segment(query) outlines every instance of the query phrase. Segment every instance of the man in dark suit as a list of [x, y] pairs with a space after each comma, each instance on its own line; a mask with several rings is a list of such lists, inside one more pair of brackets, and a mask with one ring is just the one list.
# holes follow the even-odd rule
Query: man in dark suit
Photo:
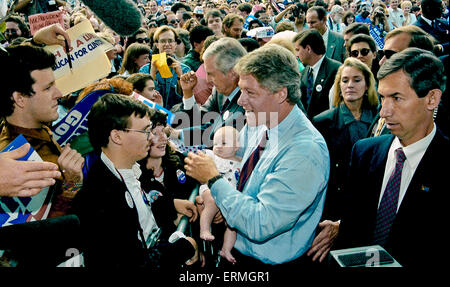
[[419, 16], [415, 24], [417, 26], [421, 28], [426, 32], [435, 38], [436, 41], [439, 45], [439, 51], [438, 55], [449, 54], [449, 24], [445, 20], [441, 19], [442, 13], [442, 0], [423, 0], [421, 3], [422, 15]]
[[178, 138], [184, 140], [186, 145], [195, 145], [204, 144], [209, 147], [212, 146], [212, 139], [216, 130], [223, 126], [228, 125], [232, 126], [239, 130], [245, 125], [244, 109], [236, 103], [241, 92], [238, 86], [239, 76], [232, 70], [237, 61], [247, 53], [241, 44], [235, 39], [226, 37], [218, 40], [210, 45], [205, 51], [203, 55], [207, 81], [213, 83], [214, 87], [212, 93], [205, 103], [201, 106], [196, 103], [193, 94], [193, 89], [197, 82], [197, 78], [194, 72], [189, 72], [181, 76], [181, 86], [183, 90], [183, 103], [181, 111], [176, 117], [175, 122], [182, 122], [178, 127], [183, 129], [171, 130], [171, 138]]
[[[143, 159], [148, 155], [152, 139], [152, 124], [148, 107], [142, 103], [129, 97], [115, 94], [107, 94], [96, 102], [92, 108], [88, 117], [89, 124], [89, 138], [93, 146], [100, 154], [100, 159], [95, 162], [89, 172], [82, 190], [77, 195], [75, 212], [80, 220], [83, 253], [87, 267], [125, 267], [150, 266], [155, 267], [159, 265], [183, 263], [195, 253], [196, 244], [192, 238], [181, 238], [175, 242], [163, 243], [158, 240], [159, 228], [155, 220], [148, 198], [143, 193], [138, 179], [141, 172], [136, 161]], [[195, 214], [195, 206], [190, 203], [185, 205]], [[160, 253], [162, 257], [149, 256], [156, 253]]]
[[[382, 66], [378, 74], [379, 83], [378, 91], [381, 96], [382, 106], [380, 116], [385, 119], [391, 134], [359, 141], [354, 145], [350, 166], [341, 222], [337, 239], [337, 248], [348, 248], [377, 244], [383, 246], [402, 266], [418, 266], [437, 263], [445, 260], [445, 255], [432, 246], [445, 246], [445, 238], [436, 234], [439, 229], [442, 218], [446, 217], [446, 207], [448, 200], [448, 170], [437, 166], [437, 162], [448, 162], [450, 158], [450, 142], [435, 124], [433, 118], [433, 111], [439, 104], [445, 85], [445, 78], [443, 63], [431, 53], [417, 48], [409, 48], [395, 55]], [[316, 243], [315, 251], [326, 246], [325, 239], [321, 245]]]
[[322, 36], [325, 43], [326, 49], [326, 56], [329, 58], [343, 63], [346, 57], [346, 52], [344, 39], [342, 35], [335, 32], [329, 30], [327, 26], [327, 12], [323, 7], [319, 6], [314, 6], [309, 8], [306, 14], [306, 22], [310, 28], [313, 28], [318, 30]]
[[309, 29], [303, 31], [296, 35], [294, 39], [296, 55], [304, 65], [308, 67], [302, 71], [300, 87], [301, 91], [301, 101], [306, 111], [307, 116], [311, 119], [316, 115], [324, 111], [329, 109], [329, 99], [328, 95], [330, 90], [333, 85], [337, 71], [342, 63], [329, 58], [325, 54], [325, 46], [321, 34], [315, 29]]

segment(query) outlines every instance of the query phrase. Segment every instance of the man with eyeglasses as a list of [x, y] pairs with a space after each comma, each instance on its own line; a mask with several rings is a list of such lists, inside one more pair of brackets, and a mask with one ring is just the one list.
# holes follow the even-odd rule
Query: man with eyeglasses
[[8, 43], [10, 43], [15, 39], [19, 37], [22, 37], [27, 38], [30, 36], [30, 32], [27, 25], [20, 16], [8, 16], [5, 21], [6, 27], [4, 34]]
[[182, 74], [189, 72], [191, 68], [183, 63], [176, 57], [175, 53], [178, 41], [180, 41], [178, 34], [174, 28], [166, 25], [165, 25], [158, 28], [155, 32], [153, 38], [159, 53], [165, 52], [167, 58], [166, 60], [172, 74], [172, 76], [167, 78], [163, 78], [156, 65], [156, 61], [152, 60], [151, 64], [144, 65], [139, 71], [141, 73], [146, 73], [151, 75], [155, 80], [156, 90], [162, 95], [165, 109], [170, 109], [175, 105], [182, 101], [182, 90], [179, 82]]
[[[182, 264], [191, 258], [193, 264], [197, 259], [197, 245], [193, 239], [184, 237], [177, 240], [161, 243], [159, 236], [161, 233], [152, 211], [151, 204], [148, 200], [139, 180], [141, 171], [137, 162], [148, 155], [153, 137], [152, 130], [151, 111], [146, 105], [130, 97], [116, 94], [107, 94], [96, 102], [92, 108], [88, 117], [88, 128], [89, 138], [95, 150], [100, 153], [100, 159], [94, 163], [90, 169], [83, 189], [76, 199], [77, 203], [75, 213], [79, 216], [83, 243], [83, 251], [86, 267], [153, 267], [177, 264]], [[196, 216], [195, 206], [190, 202], [185, 206]], [[153, 250], [162, 256], [150, 256]]]

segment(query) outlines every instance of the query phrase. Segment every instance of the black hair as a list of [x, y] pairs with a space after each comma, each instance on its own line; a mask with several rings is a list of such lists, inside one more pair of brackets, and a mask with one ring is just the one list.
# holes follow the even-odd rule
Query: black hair
[[241, 38], [237, 40], [241, 43], [241, 44], [247, 51], [249, 53], [254, 50], [255, 50], [260, 47], [260, 46], [257, 40], [253, 38]]
[[410, 77], [410, 85], [420, 99], [426, 96], [431, 89], [439, 89], [443, 92], [445, 91], [446, 83], [446, 77], [443, 64], [440, 60], [429, 51], [417, 48], [408, 48], [395, 54], [383, 64], [378, 72], [377, 77], [380, 80], [391, 74], [401, 70], [408, 76]]
[[202, 25], [198, 25], [194, 27], [193, 27], [189, 34], [189, 39], [193, 49], [194, 45], [194, 43], [200, 43], [205, 40], [208, 36], [213, 35], [214, 35], [214, 32], [208, 27]]
[[55, 56], [42, 48], [28, 45], [24, 45], [22, 46], [10, 46], [6, 48], [7, 52], [1, 55], [1, 62], [3, 67], [8, 67], [8, 72], [4, 74], [4, 76], [0, 77], [0, 85], [2, 88], [2, 95], [0, 98], [0, 117], [6, 117], [11, 115], [14, 111], [14, 106], [13, 93], [18, 92], [26, 96], [32, 96], [33, 91], [32, 86], [35, 82], [30, 73], [35, 70], [42, 70], [54, 67], [55, 65]]
[[293, 41], [294, 43], [298, 41], [300, 46], [301, 45], [304, 49], [308, 44], [310, 46], [312, 50], [315, 54], [322, 55], [326, 53], [326, 49], [324, 41], [322, 35], [315, 29], [307, 29], [299, 33], [295, 36]]
[[101, 97], [92, 107], [88, 116], [88, 131], [89, 139], [94, 149], [98, 150], [102, 147], [107, 147], [109, 141], [109, 137], [112, 130], [123, 130], [129, 126], [129, 120], [130, 116], [135, 115], [141, 118], [148, 116], [151, 118], [150, 108], [143, 103], [129, 96], [109, 93]]

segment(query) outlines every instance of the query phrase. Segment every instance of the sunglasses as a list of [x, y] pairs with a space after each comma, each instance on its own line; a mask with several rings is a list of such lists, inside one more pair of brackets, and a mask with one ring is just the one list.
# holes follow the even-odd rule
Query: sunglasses
[[355, 58], [359, 56], [361, 53], [361, 57], [362, 55], [363, 57], [368, 55], [371, 50], [367, 48], [363, 48], [360, 50], [352, 50], [350, 53], [351, 57], [355, 57]]
[[178, 19], [174, 20], [171, 20], [170, 23], [173, 24], [178, 23], [181, 21]]
[[380, 56], [380, 60], [381, 59], [384, 57], [385, 57], [388, 59], [398, 52], [391, 50], [381, 50], [379, 51], [378, 52]]
[[137, 41], [135, 42], [141, 43], [145, 43], [143, 42], [148, 43], [150, 42], [150, 39], [148, 38], [139, 38], [135, 40]]

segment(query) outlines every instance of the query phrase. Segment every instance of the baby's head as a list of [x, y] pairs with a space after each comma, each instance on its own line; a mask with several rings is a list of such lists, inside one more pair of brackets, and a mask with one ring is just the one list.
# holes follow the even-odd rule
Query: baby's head
[[224, 126], [216, 131], [214, 135], [213, 144], [213, 150], [214, 154], [222, 158], [229, 159], [235, 156], [236, 153], [239, 148], [239, 132], [234, 128], [230, 126]]

